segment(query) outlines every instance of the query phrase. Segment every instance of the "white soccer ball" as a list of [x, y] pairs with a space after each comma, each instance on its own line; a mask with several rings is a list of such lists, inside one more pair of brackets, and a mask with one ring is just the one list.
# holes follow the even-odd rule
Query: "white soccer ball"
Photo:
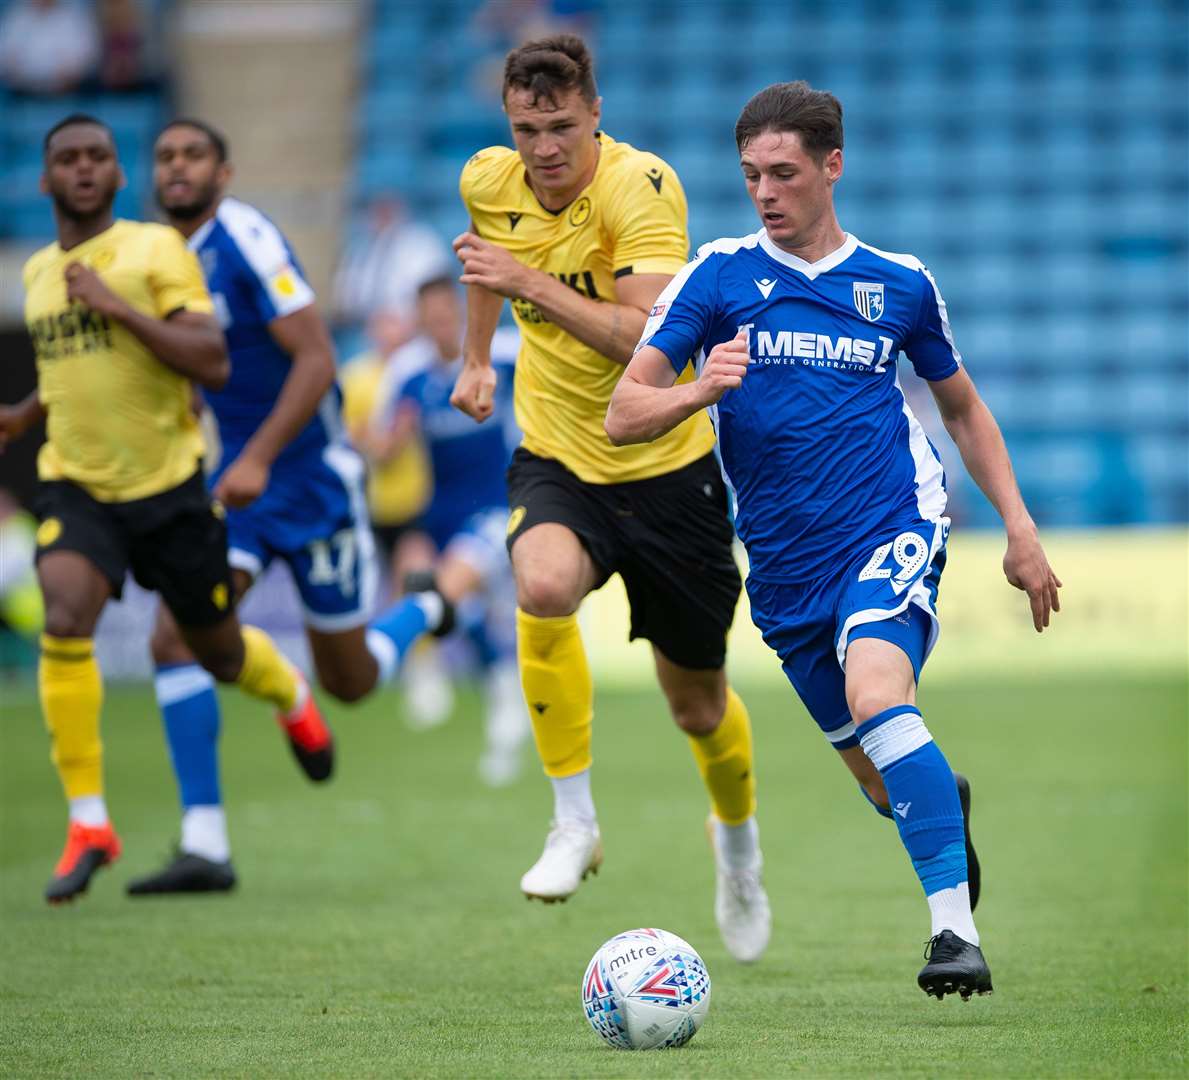
[[705, 964], [694, 948], [675, 934], [655, 928], [640, 928], [616, 935], [600, 947], [588, 965], [582, 984], [582, 998], [585, 1015], [592, 1027], [605, 1041], [616, 1048], [640, 1050], [683, 1046], [702, 1025], [709, 1007], [711, 983]]

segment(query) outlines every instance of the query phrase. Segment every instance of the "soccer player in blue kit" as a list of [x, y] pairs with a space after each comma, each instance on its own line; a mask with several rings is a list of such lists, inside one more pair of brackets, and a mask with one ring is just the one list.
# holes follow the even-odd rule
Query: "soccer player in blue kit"
[[[355, 702], [392, 676], [414, 639], [424, 632], [447, 632], [454, 614], [436, 591], [417, 593], [370, 623], [378, 573], [363, 491], [365, 465], [344, 436], [332, 343], [299, 264], [280, 231], [259, 210], [224, 194], [232, 174], [224, 138], [202, 120], [178, 119], [165, 126], [155, 144], [154, 182], [159, 204], [199, 258], [232, 361], [227, 386], [206, 396], [217, 421], [223, 455], [209, 482], [226, 511], [229, 552], [238, 597], [276, 557], [288, 564], [301, 600], [311, 654], [320, 685], [340, 701]], [[130, 895], [226, 891], [235, 885], [216, 758], [220, 715], [211, 679], [195, 662], [168, 613], [160, 608], [152, 640], [156, 689], [184, 811], [178, 855], [161, 871], [129, 883]], [[300, 765], [313, 781], [327, 780], [333, 766], [333, 740], [303, 679], [299, 679], [297, 698], [278, 716]]]
[[456, 608], [458, 624], [474, 645], [485, 678], [486, 746], [480, 761], [480, 776], [492, 787], [510, 783], [519, 772], [522, 745], [531, 732], [516, 662], [515, 585], [504, 545], [509, 519], [506, 470], [520, 436], [513, 415], [512, 390], [519, 335], [509, 328], [495, 331], [490, 356], [498, 373], [491, 421], [481, 426], [452, 406], [449, 401], [463, 363], [464, 308], [452, 276], [425, 281], [418, 290], [417, 320], [422, 333], [392, 355], [372, 423], [374, 442], [386, 455], [396, 453], [412, 439], [421, 438], [429, 454], [434, 494], [415, 525], [428, 536], [438, 554], [432, 570], [415, 571], [405, 579], [416, 588], [436, 588]]
[[[928, 271], [914, 256], [879, 251], [840, 230], [832, 192], [843, 171], [842, 108], [833, 96], [798, 82], [772, 85], [750, 99], [735, 126], [744, 180], [764, 226], [751, 236], [708, 243], [662, 293], [609, 407], [605, 428], [614, 443], [650, 441], [702, 408], [711, 410], [724, 472], [737, 500], [737, 530], [750, 556], [748, 591], [754, 620], [810, 713], [884, 815], [892, 817], [926, 894], [933, 926], [918, 984], [930, 995], [987, 993], [993, 986], [973, 919], [962, 808], [954, 775], [915, 705], [917, 681], [940, 628], [935, 607], [949, 527], [943, 467], [901, 392], [896, 365], [901, 350], [928, 383], [966, 467], [1004, 520], [1008, 542], [1003, 564], [1008, 582], [1027, 593], [1038, 633], [1059, 608], [1059, 586], [1018, 490], [1000, 431], [961, 363], [940, 292]], [[673, 385], [691, 355], [699, 376], [689, 385]]]

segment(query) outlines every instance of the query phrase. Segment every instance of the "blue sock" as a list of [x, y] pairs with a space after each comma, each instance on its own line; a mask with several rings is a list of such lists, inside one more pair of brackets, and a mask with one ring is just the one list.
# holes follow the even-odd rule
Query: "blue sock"
[[857, 728], [861, 745], [883, 778], [898, 830], [927, 896], [944, 889], [955, 888], [967, 879], [963, 818], [951, 768], [925, 726], [918, 709], [905, 704], [881, 712]]
[[183, 808], [221, 805], [217, 749], [220, 726], [220, 711], [212, 677], [197, 663], [179, 665], [162, 665], [157, 668], [155, 683], [157, 700], [161, 710], [170, 754]]
[[369, 630], [380, 633], [390, 640], [395, 647], [397, 664], [401, 662], [412, 645], [429, 628], [429, 620], [420, 594], [405, 596], [379, 615], [370, 625]]
[[885, 818], [895, 820], [895, 816], [890, 808], [880, 806], [870, 795], [861, 783], [859, 787], [861, 793], [866, 800], [878, 814]]

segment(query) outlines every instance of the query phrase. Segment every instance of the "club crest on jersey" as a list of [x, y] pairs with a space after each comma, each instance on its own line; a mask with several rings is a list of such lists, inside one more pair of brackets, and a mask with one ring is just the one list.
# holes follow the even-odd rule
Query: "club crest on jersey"
[[582, 196], [578, 201], [574, 203], [570, 211], [568, 220], [572, 226], [579, 227], [585, 224], [589, 220], [592, 209], [591, 199], [587, 196]]
[[867, 320], [873, 322], [878, 321], [884, 312], [884, 283], [853, 282], [853, 294], [854, 304], [859, 313]]

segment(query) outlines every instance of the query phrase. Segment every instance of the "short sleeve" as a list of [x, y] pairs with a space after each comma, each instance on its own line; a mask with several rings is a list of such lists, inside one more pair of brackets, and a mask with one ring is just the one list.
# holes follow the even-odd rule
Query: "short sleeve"
[[151, 246], [149, 280], [152, 291], [155, 314], [164, 319], [180, 310], [202, 313], [213, 313], [213, 306], [198, 259], [186, 245], [180, 233], [169, 227], [162, 226], [154, 230], [156, 235]]
[[963, 360], [954, 342], [948, 319], [946, 304], [930, 272], [922, 266], [918, 274], [921, 291], [921, 301], [917, 319], [902, 347], [917, 375], [931, 382], [947, 378], [955, 373]]
[[650, 345], [663, 352], [678, 375], [684, 371], [691, 358], [700, 352], [715, 320], [718, 304], [716, 271], [711, 260], [699, 259], [690, 263], [674, 278], [660, 295], [651, 311], [638, 347]]
[[256, 208], [234, 199], [225, 199], [220, 205], [217, 218], [240, 256], [244, 280], [243, 295], [261, 322], [268, 323], [310, 306], [315, 301], [315, 296], [277, 226]]
[[613, 268], [616, 277], [632, 274], [677, 274], [689, 257], [688, 213], [685, 195], [677, 176], [668, 164], [653, 155], [642, 154], [627, 161], [620, 167], [613, 200], [606, 212]]
[[475, 153], [466, 161], [459, 178], [459, 189], [460, 197], [469, 214], [474, 218], [476, 201], [482, 198], [487, 188], [491, 187], [491, 181], [497, 167], [510, 151], [505, 147], [489, 147]]

